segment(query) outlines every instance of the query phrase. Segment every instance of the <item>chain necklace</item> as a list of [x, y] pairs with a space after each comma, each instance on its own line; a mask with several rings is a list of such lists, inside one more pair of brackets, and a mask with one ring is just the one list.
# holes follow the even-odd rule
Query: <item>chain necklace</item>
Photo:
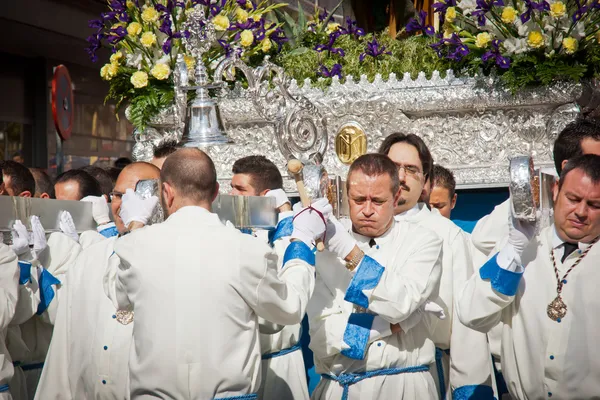
[[550, 319], [557, 321], [565, 316], [567, 311], [567, 306], [564, 302], [561, 296], [563, 286], [566, 278], [569, 274], [585, 257], [589, 252], [595, 243], [598, 241], [599, 237], [594, 239], [583, 253], [567, 271], [561, 279], [557, 268], [554, 253], [554, 249], [550, 250], [550, 254], [554, 269], [557, 281], [557, 297], [547, 306], [547, 314]]

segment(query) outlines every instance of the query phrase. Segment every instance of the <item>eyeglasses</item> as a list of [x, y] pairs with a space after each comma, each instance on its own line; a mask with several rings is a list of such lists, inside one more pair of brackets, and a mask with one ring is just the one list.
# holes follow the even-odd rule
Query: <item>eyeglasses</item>
[[124, 193], [119, 192], [115, 191], [109, 193], [110, 199], [112, 201], [114, 201], [116, 199], [121, 200], [121, 199], [124, 194]]
[[404, 169], [406, 175], [415, 176], [422, 174], [422, 173], [418, 167], [411, 165], [404, 165], [396, 164], [398, 171]]

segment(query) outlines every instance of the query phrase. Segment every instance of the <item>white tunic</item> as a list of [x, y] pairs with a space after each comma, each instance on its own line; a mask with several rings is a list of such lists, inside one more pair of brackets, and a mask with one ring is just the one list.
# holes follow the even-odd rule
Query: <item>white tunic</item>
[[62, 286], [60, 302], [54, 327], [54, 332], [36, 395], [36, 399], [43, 400], [62, 399], [66, 400], [117, 399], [129, 399], [128, 366], [133, 324], [123, 325], [115, 318], [115, 308], [104, 292], [103, 281], [105, 271], [111, 263], [115, 269], [120, 259], [112, 252], [116, 238], [110, 238], [91, 246], [80, 253], [75, 264], [68, 270]]
[[[401, 327], [406, 319], [414, 313], [430, 298], [437, 296], [441, 267], [441, 241], [428, 230], [408, 222], [395, 223], [384, 235], [375, 239], [377, 246], [369, 247], [369, 238], [352, 233], [366, 256], [353, 274], [345, 268], [345, 263], [334, 254], [327, 251], [317, 254], [317, 280], [314, 294], [309, 303], [308, 312], [311, 338], [310, 347], [314, 353], [316, 372], [331, 376], [380, 371], [386, 369], [419, 368], [424, 367], [426, 372], [410, 372], [369, 378], [348, 386], [349, 400], [400, 399], [437, 398], [435, 384], [426, 368], [434, 361], [435, 345], [429, 338], [430, 328], [424, 319], [415, 326], [393, 335], [389, 324], [399, 323]], [[313, 399], [341, 399], [344, 389], [338, 382], [323, 378], [313, 394]], [[356, 308], [356, 304], [369, 310], [368, 314]], [[304, 263], [299, 260], [292, 260], [287, 263]]]
[[562, 245], [552, 226], [542, 230], [526, 249], [521, 259], [524, 270], [518, 266], [515, 272], [505, 269], [510, 266], [500, 266], [496, 256], [491, 259], [467, 282], [459, 303], [459, 314], [462, 321], [482, 331], [488, 331], [500, 321], [504, 322], [502, 336], [502, 370], [511, 396], [515, 399], [544, 399], [550, 397], [560, 399], [600, 399], [600, 346], [596, 336], [600, 329], [600, 322], [593, 316], [600, 312], [600, 300], [597, 295], [600, 278], [598, 263], [600, 256], [600, 244], [595, 244], [584, 260], [571, 271], [562, 292], [562, 297], [568, 308], [567, 314], [560, 322], [551, 320], [546, 313], [547, 307], [557, 296], [557, 282], [549, 251], [554, 248], [557, 266], [561, 278], [579, 257], [578, 251], [567, 257], [564, 264], [560, 261], [563, 251]]
[[498, 242], [509, 235], [509, 224], [510, 198], [494, 208], [492, 212], [479, 220], [473, 230], [471, 236], [474, 246], [486, 256], [490, 254]]
[[[471, 243], [465, 232], [450, 220], [442, 216], [437, 209], [430, 210], [421, 202], [414, 210], [406, 215], [398, 215], [395, 219], [410, 221], [426, 228], [436, 233], [443, 241], [442, 273], [440, 281], [439, 298], [434, 301], [445, 309], [446, 318], [437, 323], [433, 336], [436, 347], [445, 351], [450, 350], [450, 357], [446, 351], [443, 355], [444, 383], [447, 398], [451, 398], [451, 390], [455, 397], [467, 398], [473, 395], [476, 390], [479, 398], [493, 398], [491, 365], [490, 352], [486, 335], [468, 328], [462, 324], [455, 314], [455, 309], [457, 298], [463, 286], [473, 273]], [[433, 374], [439, 389], [439, 375], [436, 369], [432, 368]]]
[[[156, 397], [179, 399], [203, 399], [222, 398], [258, 392], [261, 360], [257, 315], [276, 324], [291, 325], [300, 323], [314, 284], [314, 269], [306, 265], [291, 266], [278, 271], [276, 253], [258, 239], [222, 225], [217, 215], [197, 206], [179, 209], [163, 223], [140, 229], [118, 240], [114, 248], [121, 260], [114, 285], [105, 285], [106, 293], [120, 309], [133, 309], [135, 313], [134, 340], [130, 357], [130, 381], [132, 398]], [[115, 272], [108, 268], [107, 277]]]
[[20, 270], [18, 264], [18, 259], [10, 247], [0, 242], [0, 300], [1, 304], [0, 309], [0, 399], [5, 400], [10, 400], [11, 396], [8, 390], [8, 384], [13, 375], [13, 366], [12, 361], [5, 344], [6, 335], [7, 329], [15, 313], [18, 300]]

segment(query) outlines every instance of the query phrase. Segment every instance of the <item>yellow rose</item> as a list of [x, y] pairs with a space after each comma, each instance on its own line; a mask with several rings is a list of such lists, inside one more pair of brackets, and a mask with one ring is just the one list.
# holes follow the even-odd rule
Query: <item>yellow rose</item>
[[157, 10], [153, 7], [147, 7], [142, 13], [142, 20], [147, 23], [153, 23], [159, 20], [159, 14]]
[[142, 88], [148, 85], [148, 76], [146, 72], [141, 71], [137, 71], [131, 76], [130, 80], [134, 88]]
[[216, 31], [224, 31], [228, 29], [230, 25], [230, 22], [227, 16], [220, 14], [215, 17], [214, 16], [213, 22]]
[[503, 22], [507, 24], [512, 24], [515, 20], [517, 16], [517, 10], [512, 7], [508, 6], [503, 9], [501, 17], [502, 22]]
[[243, 9], [238, 7], [235, 12], [237, 21], [240, 23], [245, 23], [248, 19], [248, 12]]
[[272, 45], [271, 40], [268, 38], [264, 38], [261, 43], [263, 52], [266, 53], [271, 49]]
[[240, 38], [240, 42], [242, 46], [247, 47], [251, 46], [254, 40], [254, 36], [251, 30], [245, 30], [241, 32]]
[[559, 18], [565, 15], [566, 13], [566, 6], [563, 2], [557, 1], [559, 2], [555, 2], [550, 5], [550, 12], [551, 16], [555, 18]]
[[578, 48], [578, 43], [576, 39], [572, 37], [568, 37], [564, 39], [563, 38], [562, 44], [567, 54], [573, 54]]
[[108, 81], [112, 79], [117, 73], [119, 68], [118, 64], [106, 64], [101, 68], [100, 72], [101, 78]]
[[482, 48], [484, 48], [488, 46], [488, 45], [492, 40], [492, 36], [487, 32], [482, 32], [482, 33], [477, 34], [475, 43], [477, 47]]
[[131, 22], [127, 27], [127, 32], [129, 36], [138, 36], [142, 31], [142, 26], [140, 23], [136, 22]]
[[123, 57], [123, 56], [122, 52], [118, 51], [117, 52], [112, 54], [110, 57], [110, 63], [113, 64], [118, 64], [119, 62]]
[[196, 63], [194, 57], [185, 55], [184, 58], [185, 63], [188, 70], [189, 71], [194, 71], [194, 70]]
[[330, 34], [338, 30], [341, 24], [333, 22], [327, 25], [326, 31], [329, 35]]
[[144, 47], [149, 47], [153, 46], [156, 42], [156, 36], [154, 33], [150, 32], [144, 32], [141, 37], [140, 41]]
[[455, 7], [448, 7], [447, 11], [446, 12], [446, 20], [451, 23], [455, 20], [457, 15]]
[[535, 48], [540, 48], [544, 46], [545, 44], [545, 40], [542, 34], [538, 31], [533, 31], [528, 34], [528, 37], [527, 42], [530, 47]]
[[158, 63], [160, 64], [157, 64], [152, 68], [150, 72], [156, 79], [160, 80], [164, 80], [168, 78], [170, 74], [171, 71], [169, 66], [168, 65], [163, 63]]

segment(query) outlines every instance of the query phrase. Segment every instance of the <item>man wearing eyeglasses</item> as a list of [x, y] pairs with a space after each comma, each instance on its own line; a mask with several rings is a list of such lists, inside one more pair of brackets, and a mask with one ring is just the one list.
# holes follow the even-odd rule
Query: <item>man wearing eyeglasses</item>
[[461, 324], [454, 312], [455, 295], [473, 273], [472, 260], [468, 239], [459, 227], [439, 214], [437, 210], [430, 210], [427, 204], [418, 202], [432, 177], [433, 159], [429, 150], [421, 138], [413, 134], [393, 133], [386, 138], [380, 147], [379, 152], [388, 156], [398, 168], [402, 192], [395, 211], [397, 222], [409, 221], [429, 229], [437, 234], [443, 241], [443, 255], [438, 304], [443, 307], [447, 318], [438, 322], [431, 336], [436, 346], [436, 367], [431, 370], [438, 387], [441, 399], [450, 398], [493, 398], [491, 375], [490, 353], [485, 335], [470, 329]]

